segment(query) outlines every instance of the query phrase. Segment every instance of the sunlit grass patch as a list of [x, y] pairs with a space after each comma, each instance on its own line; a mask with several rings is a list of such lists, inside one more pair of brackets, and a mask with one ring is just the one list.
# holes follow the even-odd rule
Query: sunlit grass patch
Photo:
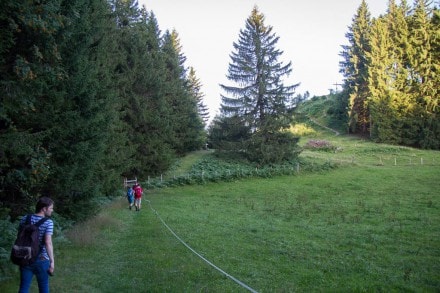
[[303, 137], [306, 136], [315, 136], [318, 134], [313, 128], [308, 125], [304, 123], [296, 123], [298, 124], [291, 125], [291, 126], [288, 131], [289, 131], [294, 134], [294, 135]]
[[180, 176], [184, 174], [186, 174], [190, 171], [192, 166], [205, 157], [206, 157], [213, 153], [213, 150], [198, 150], [200, 151], [195, 151], [190, 153], [183, 159], [178, 160], [165, 175], [167, 177]]

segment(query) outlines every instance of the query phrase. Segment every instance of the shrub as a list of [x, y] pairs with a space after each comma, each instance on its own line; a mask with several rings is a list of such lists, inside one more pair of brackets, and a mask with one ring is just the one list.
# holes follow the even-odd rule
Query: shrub
[[9, 217], [0, 220], [0, 232], [2, 236], [0, 239], [0, 272], [2, 272], [0, 275], [0, 282], [11, 277], [13, 269], [16, 267], [11, 265], [10, 259], [10, 250], [13, 243], [17, 234], [17, 230], [18, 224], [16, 223], [11, 223], [10, 218]]
[[304, 147], [306, 149], [324, 151], [335, 152], [337, 149], [337, 147], [333, 145], [329, 142], [325, 140], [309, 140]]
[[251, 162], [257, 163], [259, 165], [264, 166], [274, 164], [280, 164], [287, 161], [296, 160], [300, 152], [300, 148], [297, 146], [299, 138], [288, 132], [276, 132], [272, 133], [264, 132], [256, 132], [246, 143], [246, 150], [245, 154], [247, 159]]

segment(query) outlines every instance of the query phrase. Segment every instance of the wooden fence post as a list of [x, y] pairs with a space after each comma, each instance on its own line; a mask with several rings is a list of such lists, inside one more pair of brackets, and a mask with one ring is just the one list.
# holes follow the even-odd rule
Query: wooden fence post
[[137, 184], [137, 177], [134, 178], [136, 179], [127, 179], [125, 176], [124, 181], [124, 186], [125, 188], [128, 187], [129, 184]]

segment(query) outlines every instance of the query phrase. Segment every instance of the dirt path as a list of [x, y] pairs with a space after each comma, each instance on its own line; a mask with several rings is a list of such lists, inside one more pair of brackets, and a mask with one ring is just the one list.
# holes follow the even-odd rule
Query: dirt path
[[317, 125], [330, 131], [335, 133], [335, 137], [336, 136], [340, 135], [340, 132], [336, 130], [333, 129], [321, 124], [313, 118], [309, 117], [310, 120]]

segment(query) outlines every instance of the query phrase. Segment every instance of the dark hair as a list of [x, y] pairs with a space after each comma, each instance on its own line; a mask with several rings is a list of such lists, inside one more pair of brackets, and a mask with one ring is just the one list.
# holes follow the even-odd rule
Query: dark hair
[[40, 197], [36, 205], [35, 212], [35, 213], [39, 213], [43, 208], [48, 207], [54, 204], [54, 201], [48, 197], [44, 196], [42, 197]]

